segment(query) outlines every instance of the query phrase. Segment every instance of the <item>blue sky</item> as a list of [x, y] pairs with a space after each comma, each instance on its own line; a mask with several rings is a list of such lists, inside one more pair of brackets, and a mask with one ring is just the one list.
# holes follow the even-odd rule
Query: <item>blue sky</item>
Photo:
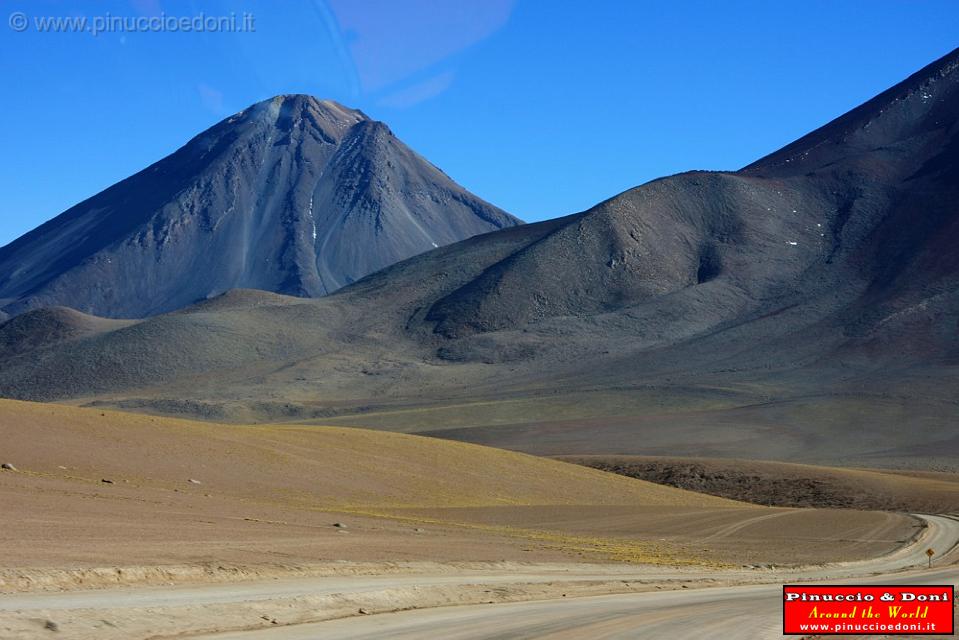
[[[307, 0], [280, 2], [134, 0], [96, 3], [2, 0], [1, 48], [3, 169], [0, 173], [0, 245], [175, 150], [198, 132], [254, 102], [282, 93], [307, 93], [340, 101], [388, 123], [398, 136], [476, 194], [529, 221], [571, 213], [658, 176], [690, 169], [737, 169], [857, 105], [958, 45], [959, 1], [648, 2], [552, 2], [544, 0]], [[46, 16], [191, 17], [252, 13], [254, 32], [227, 33], [112, 32], [38, 33], [35, 20]], [[26, 30], [14, 31], [15, 11], [26, 16]]]

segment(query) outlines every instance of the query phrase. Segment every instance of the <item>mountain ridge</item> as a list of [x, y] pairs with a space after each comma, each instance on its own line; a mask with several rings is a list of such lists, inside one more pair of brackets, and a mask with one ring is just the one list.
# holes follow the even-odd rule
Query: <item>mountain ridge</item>
[[842, 139], [857, 129], [867, 128], [875, 120], [879, 119], [888, 108], [898, 102], [906, 101], [920, 93], [919, 99], [924, 103], [935, 99], [934, 91], [937, 81], [946, 79], [959, 69], [959, 47], [951, 52], [932, 62], [900, 82], [846, 113], [779, 149], [743, 167], [740, 171], [757, 173], [770, 170], [802, 159], [818, 145], [838, 137]]

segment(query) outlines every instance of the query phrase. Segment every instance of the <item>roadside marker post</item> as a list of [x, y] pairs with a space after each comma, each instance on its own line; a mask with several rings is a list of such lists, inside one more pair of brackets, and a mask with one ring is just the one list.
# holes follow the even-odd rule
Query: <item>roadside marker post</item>
[[935, 551], [931, 548], [926, 549], [926, 554], [928, 558], [928, 568], [932, 569], [931, 568], [931, 564], [932, 558], [935, 553]]

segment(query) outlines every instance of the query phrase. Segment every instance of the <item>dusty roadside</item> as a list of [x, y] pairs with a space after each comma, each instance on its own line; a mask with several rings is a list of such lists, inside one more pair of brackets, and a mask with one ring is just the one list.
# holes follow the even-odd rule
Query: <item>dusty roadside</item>
[[[738, 584], [732, 576], [709, 578], [681, 571], [672, 577], [663, 576], [661, 571], [632, 567], [605, 567], [597, 574], [574, 566], [555, 565], [544, 567], [517, 567], [483, 572], [446, 568], [447, 574], [397, 573], [390, 575], [313, 578], [227, 583], [189, 588], [168, 589], [156, 588], [101, 591], [102, 599], [80, 591], [77, 600], [62, 600], [52, 593], [47, 606], [33, 598], [20, 603], [10, 600], [0, 612], [0, 635], [11, 640], [32, 640], [46, 630], [56, 629], [58, 638], [118, 640], [155, 639], [317, 622], [352, 616], [443, 606], [513, 602]], [[102, 606], [107, 599], [113, 604]]]
[[429, 563], [376, 565], [372, 563], [316, 567], [313, 577], [244, 579], [250, 576], [212, 573], [210, 584], [163, 587], [123, 587], [55, 592], [9, 593], [0, 597], [0, 636], [12, 640], [28, 640], [56, 631], [57, 637], [79, 640], [150, 640], [318, 622], [353, 616], [458, 605], [474, 605], [701, 588], [873, 575], [922, 565], [925, 548], [934, 548], [945, 563], [954, 561], [959, 521], [950, 518], [923, 516], [928, 525], [916, 540], [892, 553], [868, 561], [799, 568], [745, 568], [720, 570], [683, 566], [554, 563], [550, 564], [495, 563], [484, 566], [480, 563], [448, 565]]

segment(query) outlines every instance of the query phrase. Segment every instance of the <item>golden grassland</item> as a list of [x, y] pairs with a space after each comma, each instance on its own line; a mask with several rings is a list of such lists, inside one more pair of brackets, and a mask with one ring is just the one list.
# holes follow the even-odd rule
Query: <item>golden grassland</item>
[[143, 483], [160, 488], [178, 486], [192, 477], [205, 485], [248, 498], [265, 497], [325, 508], [463, 506], [547, 504], [629, 504], [644, 505], [733, 506], [730, 501], [635, 480], [548, 459], [493, 448], [409, 435], [340, 427], [281, 425], [228, 425], [45, 404], [0, 400], [0, 432], [5, 440], [4, 454], [23, 471], [96, 482], [109, 475], [112, 480]]
[[[750, 543], [749, 532], [773, 510], [630, 478], [559, 461], [488, 447], [405, 434], [339, 427], [282, 424], [254, 425], [219, 424], [58, 405], [0, 400], [0, 429], [4, 459], [19, 470], [0, 473], [0, 500], [15, 514], [2, 533], [0, 566], [215, 562], [225, 558], [247, 563], [280, 558], [284, 564], [336, 560], [594, 560], [670, 564], [740, 562], [763, 555], [781, 562], [783, 557], [816, 558], [820, 550], [808, 535], [821, 530], [834, 541], [819, 545], [837, 558], [861, 557], [892, 548], [911, 532], [907, 517], [865, 513], [854, 516], [796, 510], [775, 512], [783, 539], [769, 546], [766, 532]], [[716, 540], [705, 549], [698, 539], [708, 536]], [[331, 527], [339, 519], [349, 527]]]

